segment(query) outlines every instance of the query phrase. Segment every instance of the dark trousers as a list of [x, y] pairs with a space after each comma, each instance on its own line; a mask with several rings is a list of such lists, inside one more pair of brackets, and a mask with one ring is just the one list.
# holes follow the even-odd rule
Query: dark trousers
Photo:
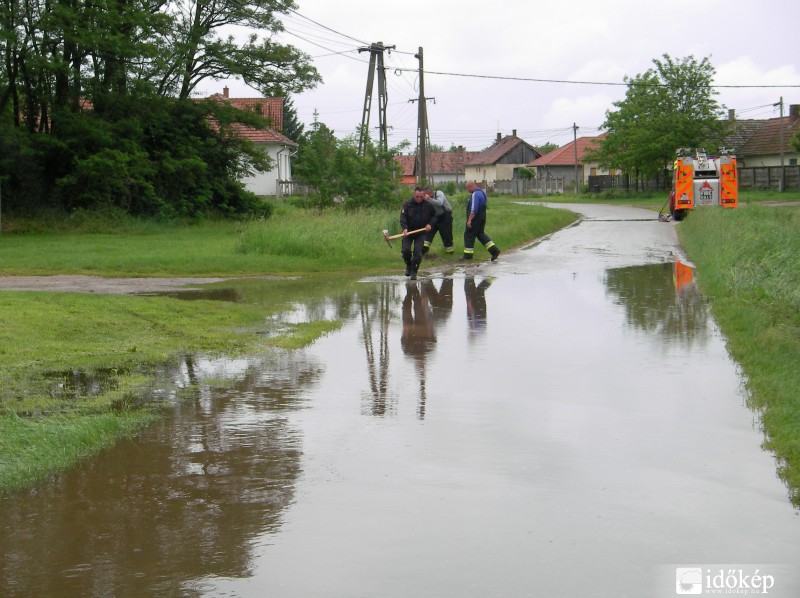
[[451, 212], [445, 212], [440, 216], [439, 216], [436, 223], [428, 234], [426, 242], [426, 246], [430, 246], [432, 243], [437, 232], [440, 234], [443, 244], [446, 249], [453, 247], [453, 233], [452, 231], [453, 221]]
[[481, 242], [484, 246], [488, 248], [494, 245], [490, 237], [486, 234], [484, 229], [486, 224], [486, 219], [484, 215], [474, 217], [470, 227], [465, 227], [464, 238], [464, 244], [465, 252], [467, 249], [472, 250], [476, 239]]
[[[401, 254], [405, 262], [419, 265], [422, 260], [424, 243], [427, 236], [425, 233], [418, 233], [414, 235], [409, 235], [402, 237]], [[412, 252], [412, 243], [413, 245], [413, 255]]]

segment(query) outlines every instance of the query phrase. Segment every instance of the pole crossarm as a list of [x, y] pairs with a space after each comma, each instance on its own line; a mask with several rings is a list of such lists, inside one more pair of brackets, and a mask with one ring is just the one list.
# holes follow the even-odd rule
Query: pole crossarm
[[384, 62], [383, 55], [384, 51], [395, 49], [394, 45], [384, 46], [382, 42], [376, 42], [367, 47], [358, 48], [358, 53], [370, 51], [370, 58], [368, 76], [361, 125], [359, 133], [359, 155], [364, 155], [369, 137], [369, 126], [375, 75], [376, 71], [378, 76], [379, 139], [379, 146], [383, 152], [388, 151], [388, 130], [386, 114], [386, 109], [388, 102]]

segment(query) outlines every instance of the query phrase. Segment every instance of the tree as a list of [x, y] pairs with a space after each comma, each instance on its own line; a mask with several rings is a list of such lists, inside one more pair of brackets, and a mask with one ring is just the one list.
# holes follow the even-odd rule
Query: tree
[[608, 133], [590, 157], [597, 160], [606, 168], [620, 169], [637, 177], [647, 178], [662, 172], [674, 159], [676, 149], [682, 147], [719, 147], [729, 127], [724, 118], [724, 106], [720, 106], [714, 98], [717, 94], [712, 85], [715, 70], [707, 57], [698, 62], [693, 56], [675, 60], [665, 53], [662, 60], [653, 59], [655, 67], [632, 78], [626, 77], [627, 90], [625, 99], [614, 103], [616, 110], [607, 111], [603, 127]]
[[294, 142], [299, 143], [303, 136], [304, 130], [304, 125], [299, 119], [291, 98], [287, 95], [284, 99], [283, 110], [283, 134]]
[[[252, 112], [236, 110], [219, 102], [197, 102], [189, 98], [198, 83], [208, 78], [237, 76], [266, 95], [283, 94], [310, 88], [321, 79], [306, 55], [292, 47], [272, 42], [272, 35], [283, 28], [277, 16], [295, 7], [291, 0], [3, 0], [0, 7], [0, 174], [9, 190], [4, 200], [11, 209], [120, 207], [136, 214], [189, 215], [207, 212], [239, 213], [255, 208], [255, 196], [243, 190], [241, 174], [269, 168], [268, 158], [235, 132], [238, 124], [264, 128], [266, 122]], [[219, 36], [221, 26], [243, 26], [259, 32], [242, 41]]]
[[536, 148], [542, 155], [544, 155], [561, 147], [557, 144], [552, 142], [548, 142], [542, 145], [541, 145]]
[[340, 201], [347, 207], [358, 207], [390, 204], [396, 197], [399, 164], [392, 158], [396, 148], [384, 153], [368, 138], [363, 157], [358, 152], [358, 143], [354, 136], [341, 140], [337, 139], [332, 130], [319, 121], [315, 121], [313, 130], [305, 134], [301, 141], [297, 160], [293, 168], [293, 174], [296, 179], [314, 189], [319, 205], [330, 206]]
[[[297, 7], [292, 0], [173, 0], [166, 10], [175, 22], [168, 43], [170, 52], [164, 58], [167, 66], [159, 85], [160, 92], [167, 94], [175, 94], [181, 99], [189, 98], [197, 85], [204, 80], [232, 76], [237, 77], [266, 96], [299, 92], [312, 87], [322, 80], [306, 54], [291, 46], [276, 43], [272, 38], [284, 28], [277, 16]], [[238, 41], [233, 35], [223, 38], [219, 32], [224, 27], [240, 27], [259, 32], [251, 34], [243, 41]]]

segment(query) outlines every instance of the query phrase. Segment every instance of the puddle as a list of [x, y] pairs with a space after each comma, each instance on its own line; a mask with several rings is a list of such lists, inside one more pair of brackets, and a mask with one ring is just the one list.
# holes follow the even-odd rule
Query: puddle
[[800, 562], [800, 524], [746, 402], [741, 380], [688, 267], [677, 259], [670, 225], [628, 221], [621, 235], [615, 212], [602, 208], [593, 223], [564, 230], [525, 252], [505, 252], [497, 263], [408, 282], [400, 276], [368, 280], [329, 280], [315, 286], [269, 281], [226, 284], [223, 296], [256, 303], [264, 295], [285, 297], [286, 311], [275, 322], [340, 319], [344, 327], [305, 349], [238, 359], [186, 358], [173, 368], [164, 395], [192, 387], [196, 393], [142, 434], [30, 492], [0, 502], [0, 592], [5, 596], [446, 596], [674, 596], [676, 567], [706, 563], [757, 564], [761, 572], [776, 575], [775, 596], [797, 595], [796, 570], [782, 565]]

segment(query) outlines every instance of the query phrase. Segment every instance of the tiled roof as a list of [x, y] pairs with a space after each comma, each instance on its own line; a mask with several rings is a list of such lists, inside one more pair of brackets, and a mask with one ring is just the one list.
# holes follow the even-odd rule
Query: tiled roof
[[764, 120], [747, 119], [743, 120], [738, 120], [731, 122], [732, 130], [725, 138], [723, 146], [737, 154], [742, 147], [743, 148], [746, 143], [764, 124]]
[[528, 164], [533, 167], [542, 166], [560, 166], [575, 165], [575, 145], [577, 141], [577, 157], [579, 163], [583, 162], [586, 155], [590, 150], [596, 149], [598, 143], [603, 137], [602, 135], [594, 137], [582, 137], [550, 152]]
[[296, 146], [297, 144], [281, 133], [283, 126], [283, 105], [284, 99], [280, 97], [272, 98], [230, 98], [218, 93], [211, 95], [209, 99], [227, 103], [239, 109], [258, 112], [263, 116], [272, 121], [272, 128], [258, 129], [235, 123], [232, 127], [242, 137], [256, 143], [271, 143]]
[[[435, 175], [458, 174], [463, 174], [465, 170], [465, 165], [469, 159], [478, 154], [478, 152], [467, 151], [463, 149], [446, 152], [431, 152], [427, 154], [428, 160], [428, 174]], [[403, 169], [403, 175], [408, 176], [415, 174], [416, 159], [416, 155], [399, 155], [394, 157], [401, 165]]]
[[397, 155], [393, 158], [402, 166], [402, 176], [414, 176], [414, 171], [416, 156], [412, 155]]
[[791, 115], [778, 118], [764, 120], [762, 125], [754, 131], [747, 141], [740, 147], [736, 149], [736, 155], [744, 157], [749, 156], [770, 155], [781, 153], [780, 135], [781, 123], [783, 127], [784, 152], [795, 154], [795, 149], [791, 143], [792, 138], [800, 129], [800, 116]]
[[491, 164], [495, 164], [512, 151], [520, 144], [528, 145], [537, 155], [539, 152], [520, 138], [514, 135], [510, 135], [497, 140], [492, 146], [480, 152], [475, 153], [472, 157], [465, 162], [465, 166], [471, 166]]
[[429, 170], [430, 174], [453, 174], [464, 173], [466, 163], [479, 153], [460, 149], [455, 151], [445, 152], [433, 152], [429, 154]]

